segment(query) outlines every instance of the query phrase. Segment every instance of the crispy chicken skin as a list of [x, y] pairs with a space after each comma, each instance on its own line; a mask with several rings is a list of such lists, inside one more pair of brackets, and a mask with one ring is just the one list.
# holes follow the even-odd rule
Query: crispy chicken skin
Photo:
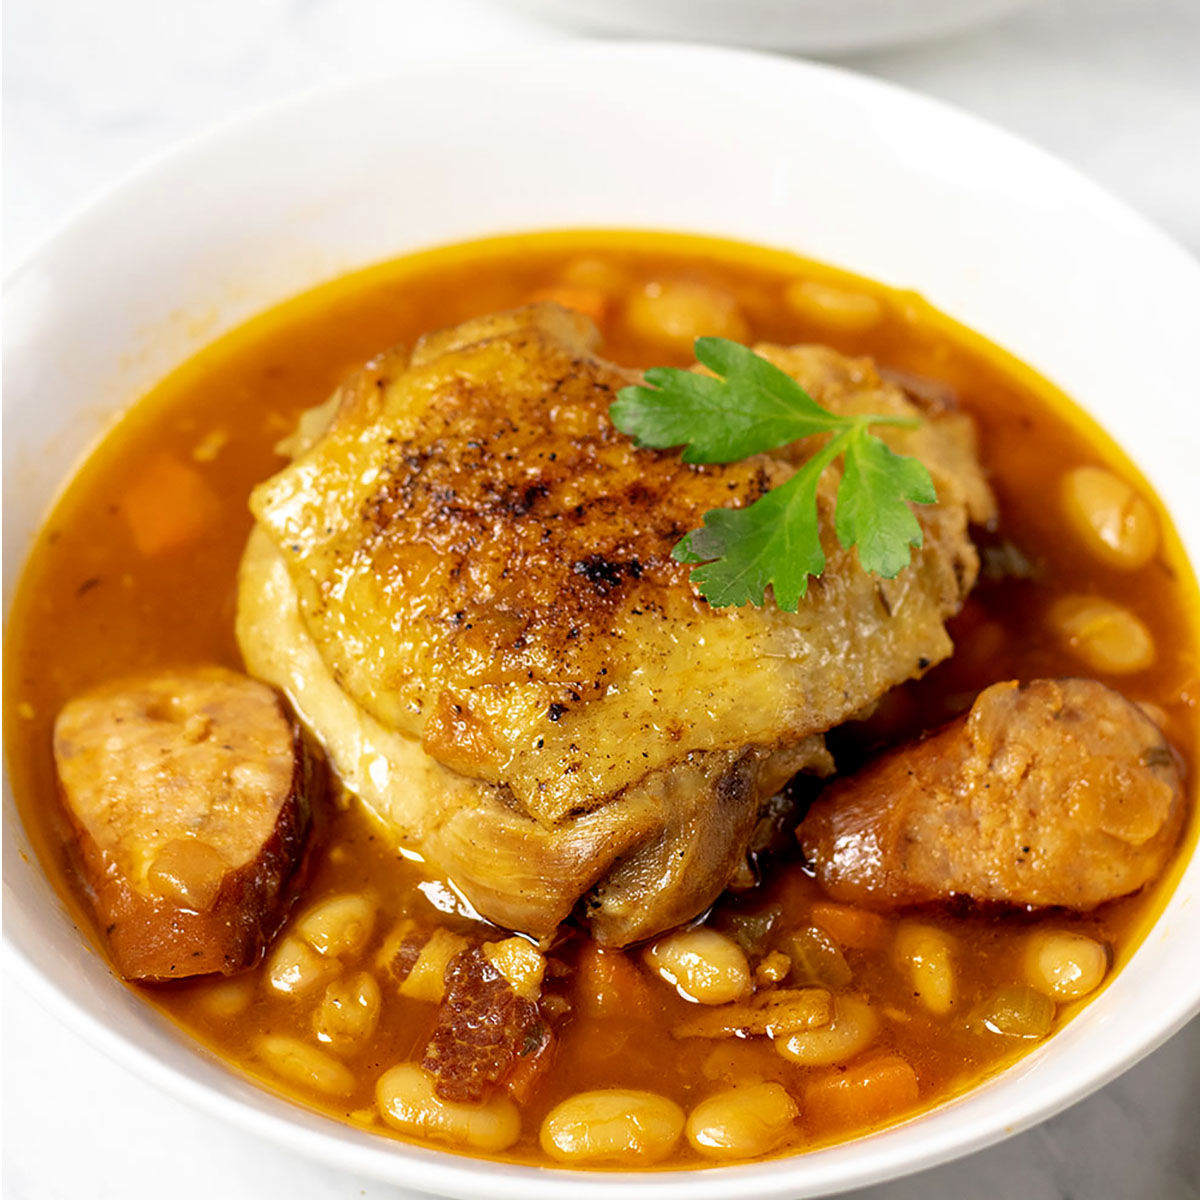
[[[258, 524], [244, 558], [239, 595], [238, 638], [251, 671], [283, 688], [326, 745], [344, 781], [391, 830], [447, 870], [484, 916], [526, 932], [546, 936], [585, 894], [584, 911], [600, 941], [623, 945], [695, 916], [719, 894], [743, 855], [760, 803], [799, 769], [830, 770], [820, 734], [951, 652], [943, 621], [958, 609], [978, 570], [967, 521], [990, 519], [993, 504], [975, 459], [970, 425], [957, 414], [934, 414], [916, 430], [886, 430], [892, 448], [922, 457], [934, 477], [940, 501], [919, 511], [926, 541], [909, 568], [889, 582], [868, 575], [830, 539], [827, 568], [795, 615], [774, 608], [710, 609], [670, 550], [710, 507], [747, 504], [787, 477], [813, 447], [793, 447], [726, 466], [688, 466], [676, 454], [639, 450], [608, 421], [608, 408], [619, 388], [639, 378], [595, 355], [597, 334], [586, 319], [553, 304], [478, 319], [424, 339], [410, 355], [390, 351], [343, 387], [330, 407], [303, 420], [290, 448], [295, 461], [256, 489], [251, 502]], [[759, 348], [837, 411], [914, 412], [903, 390], [880, 379], [872, 364], [816, 348]], [[826, 526], [838, 478], [831, 470], [818, 497]]]
[[314, 804], [322, 789], [323, 776], [276, 692], [259, 682], [220, 667], [197, 667], [136, 675], [97, 687], [69, 702], [56, 719], [54, 753], [80, 877], [119, 970], [128, 979], [165, 980], [215, 972], [230, 973], [254, 964], [284, 920], [305, 855]]
[[1134, 704], [1099, 682], [1083, 678], [997, 684], [982, 691], [966, 715], [921, 741], [888, 753], [851, 777], [827, 787], [803, 821], [797, 834], [822, 886], [834, 898], [882, 909], [965, 896], [977, 901], [1086, 910], [1136, 890], [1159, 874], [1178, 840], [1185, 811], [1178, 762], [1155, 724]]

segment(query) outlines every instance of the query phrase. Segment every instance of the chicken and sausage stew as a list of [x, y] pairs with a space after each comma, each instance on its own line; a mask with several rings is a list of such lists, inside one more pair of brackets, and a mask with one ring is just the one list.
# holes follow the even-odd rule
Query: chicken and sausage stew
[[1195, 586], [1164, 512], [1120, 452], [1046, 382], [915, 298], [781, 253], [685, 236], [579, 233], [495, 240], [417, 256], [359, 274], [289, 303], [214, 345], [131, 410], [73, 478], [34, 546], [8, 632], [8, 745], [14, 788], [38, 853], [115, 969], [161, 1011], [243, 1073], [334, 1118], [461, 1152], [572, 1167], [692, 1166], [791, 1153], [871, 1131], [956, 1095], [1042, 1042], [1133, 953], [1189, 847], [1200, 688]]

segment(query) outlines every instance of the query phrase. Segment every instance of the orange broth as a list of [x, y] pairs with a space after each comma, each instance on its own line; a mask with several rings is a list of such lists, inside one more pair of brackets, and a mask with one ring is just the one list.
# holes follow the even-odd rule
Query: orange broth
[[[1104, 681], [1166, 713], [1165, 733], [1185, 762], [1189, 789], [1194, 788], [1200, 665], [1195, 582], [1161, 509], [1162, 549], [1146, 567], [1124, 573], [1099, 563], [1065, 526], [1052, 483], [1073, 465], [1104, 464], [1153, 499], [1140, 476], [1109, 439], [1049, 384], [1007, 355], [928, 307], [918, 298], [787, 254], [709, 239], [662, 234], [576, 232], [495, 239], [412, 256], [340, 279], [262, 315], [197, 355], [130, 410], [87, 458], [61, 494], [28, 560], [7, 632], [7, 743], [14, 793], [43, 865], [65, 896], [75, 894], [61, 845], [51, 727], [62, 703], [92, 685], [139, 668], [196, 661], [241, 666], [233, 631], [237, 566], [249, 530], [248, 491], [283, 465], [274, 447], [304, 409], [319, 403], [355, 367], [391, 344], [568, 286], [580, 303], [594, 303], [608, 358], [633, 367], [686, 363], [688, 357], [637, 336], [623, 317], [623, 297], [648, 284], [686, 280], [712, 286], [735, 298], [753, 340], [823, 343], [944, 386], [974, 418], [1002, 517], [983, 548], [1014, 544], [1032, 567], [1028, 578], [984, 575], [950, 629], [957, 653], [922, 679], [887, 696], [871, 719], [845, 726], [829, 739], [842, 771], [883, 747], [914, 737], [965, 710], [979, 689], [997, 680], [1091, 673], [1046, 626], [1047, 605], [1065, 592], [1104, 595], [1136, 612], [1159, 648], [1153, 667]], [[686, 1109], [732, 1082], [778, 1080], [800, 1103], [800, 1117], [775, 1153], [789, 1153], [859, 1134], [907, 1114], [900, 1110], [856, 1124], [804, 1105], [807, 1086], [839, 1068], [799, 1067], [780, 1056], [767, 1038], [710, 1041], [665, 1035], [696, 1008], [645, 970], [618, 1013], [595, 1013], [573, 971], [585, 939], [572, 932], [552, 952], [565, 969], [551, 986], [573, 1005], [558, 1029], [554, 1064], [522, 1106], [522, 1134], [505, 1159], [546, 1164], [537, 1129], [548, 1110], [575, 1091], [604, 1087], [643, 1088], [667, 1095]], [[856, 992], [868, 995], [884, 1018], [872, 1055], [896, 1052], [916, 1069], [921, 1111], [971, 1087], [1038, 1043], [967, 1028], [966, 1014], [990, 990], [1018, 980], [1020, 948], [1036, 915], [934, 911], [920, 915], [954, 938], [960, 998], [951, 1015], [937, 1018], [923, 1008], [886, 947], [899, 918], [886, 917], [876, 946], [842, 946]], [[365, 1045], [342, 1058], [357, 1080], [352, 1094], [332, 1100], [276, 1078], [254, 1049], [264, 1031], [311, 1039], [315, 997], [281, 1000], [253, 977], [232, 1016], [212, 999], [221, 983], [208, 979], [137, 990], [229, 1064], [300, 1103], [396, 1138], [374, 1111], [374, 1082], [384, 1069], [419, 1056], [434, 1022], [434, 1006], [385, 992], [378, 1029]], [[402, 856], [352, 804], [332, 817], [299, 908], [344, 891], [370, 892], [380, 903], [373, 941], [358, 968], [405, 913], [469, 933], [475, 924], [454, 893], [418, 862]], [[774, 912], [773, 939], [808, 925], [821, 894], [793, 852], [769, 860], [761, 886], [720, 901], [710, 919], [719, 928], [743, 932], [747, 918]], [[1086, 932], [1110, 945], [1115, 969], [1128, 959], [1161, 908], [1195, 836], [1193, 825], [1171, 870], [1154, 887], [1085, 915], [1053, 914], [1054, 926]], [[162, 462], [183, 463], [203, 481], [202, 522], [192, 530], [139, 528], [136, 511], [172, 485]], [[783, 290], [798, 279], [815, 280], [876, 299], [878, 315], [860, 328], [788, 307]], [[661, 1166], [703, 1165], [705, 1161], [683, 1141]], [[100, 946], [82, 902], [72, 911]], [[1059, 1006], [1055, 1026], [1068, 1019], [1076, 1005]]]

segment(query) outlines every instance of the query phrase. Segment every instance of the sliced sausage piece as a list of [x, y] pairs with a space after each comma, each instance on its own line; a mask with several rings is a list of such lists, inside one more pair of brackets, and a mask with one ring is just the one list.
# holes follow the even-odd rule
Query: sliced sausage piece
[[1157, 726], [1132, 702], [1098, 682], [1081, 678], [997, 684], [980, 693], [968, 714], [923, 740], [893, 751], [824, 791], [797, 830], [803, 849], [824, 889], [834, 898], [881, 909], [964, 896], [980, 901], [1086, 910], [1136, 890], [1160, 873], [1178, 840], [1185, 812], [1180, 767]]
[[309, 837], [313, 805], [325, 779], [274, 689], [225, 668], [202, 667], [139, 675], [103, 685], [69, 702], [58, 716], [54, 733], [54, 751], [65, 807], [77, 841], [73, 849], [83, 883], [118, 970], [128, 979], [163, 980], [216, 972], [231, 973], [257, 962], [286, 914]]

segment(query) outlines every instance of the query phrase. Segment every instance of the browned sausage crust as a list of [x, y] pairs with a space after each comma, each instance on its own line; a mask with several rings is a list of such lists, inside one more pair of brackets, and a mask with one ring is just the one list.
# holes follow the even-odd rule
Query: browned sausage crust
[[880, 909], [964, 896], [981, 901], [1085, 910], [1136, 890], [1159, 874], [1178, 840], [1185, 812], [1179, 763], [1155, 724], [1134, 704], [1096, 680], [1064, 679], [995, 684], [979, 694], [969, 713], [924, 740], [890, 752], [851, 777], [826, 788], [797, 833], [824, 889], [836, 898]]
[[76, 840], [73, 850], [84, 887], [118, 970], [129, 979], [165, 980], [215, 972], [231, 973], [257, 962], [287, 913], [310, 833], [313, 807], [325, 778], [275, 690], [222, 667], [203, 667], [138, 675], [103, 685], [67, 703], [55, 724], [54, 749], [64, 804]]

